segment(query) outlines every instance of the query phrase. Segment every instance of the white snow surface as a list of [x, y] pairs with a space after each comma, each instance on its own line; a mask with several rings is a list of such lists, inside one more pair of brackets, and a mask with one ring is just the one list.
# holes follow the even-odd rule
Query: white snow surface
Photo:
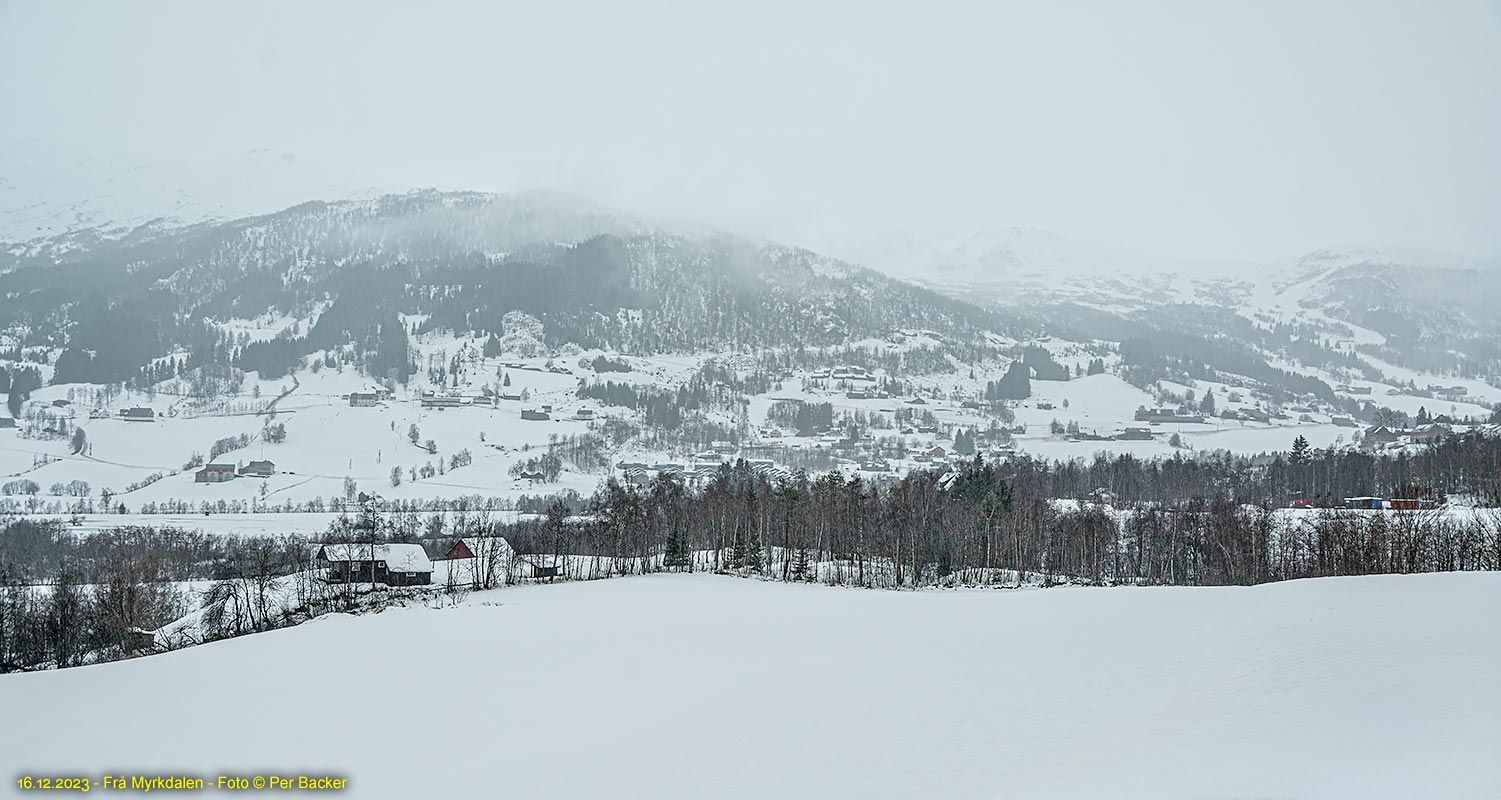
[[[359, 617], [329, 616], [300, 627], [95, 667], [0, 677], [0, 708], [23, 724], [0, 726], [0, 752], [14, 772], [57, 775], [128, 766], [132, 772], [331, 773], [349, 776], [351, 798], [451, 796], [725, 798], [1098, 797], [1492, 797], [1501, 778], [1501, 689], [1493, 675], [1501, 654], [1501, 629], [1489, 622], [1501, 599], [1501, 574], [1467, 573], [1321, 579], [1245, 588], [1162, 588], [880, 592], [781, 584], [706, 575], [668, 575], [480, 592], [455, 609], [405, 608]], [[395, 692], [427, 698], [404, 715], [367, 700]]]

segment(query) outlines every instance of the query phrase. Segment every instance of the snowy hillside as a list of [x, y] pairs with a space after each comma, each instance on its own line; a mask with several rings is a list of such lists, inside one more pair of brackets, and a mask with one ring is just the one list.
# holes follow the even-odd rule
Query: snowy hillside
[[267, 213], [310, 200], [332, 200], [376, 196], [380, 191], [377, 183], [287, 154], [261, 149], [227, 157], [142, 160], [131, 156], [97, 151], [85, 157], [63, 156], [54, 143], [35, 140], [11, 140], [0, 144], [0, 242], [19, 243], [73, 234], [118, 234], [148, 223], [161, 227], [199, 223]]
[[[0, 730], [6, 761], [36, 774], [76, 774], [84, 752], [144, 775], [334, 775], [349, 778], [351, 796], [364, 798], [504, 794], [532, 797], [996, 797], [1483, 797], [1500, 782], [1501, 700], [1491, 668], [1501, 657], [1501, 633], [1473, 615], [1501, 599], [1501, 578], [1489, 573], [1320, 579], [1249, 588], [1149, 589], [882, 593], [678, 575], [506, 589], [471, 595], [458, 609], [393, 609], [364, 617], [331, 616], [299, 627], [132, 661], [0, 679], [0, 707], [25, 723]], [[120, 726], [84, 722], [132, 720], [137, 735], [122, 736]]]

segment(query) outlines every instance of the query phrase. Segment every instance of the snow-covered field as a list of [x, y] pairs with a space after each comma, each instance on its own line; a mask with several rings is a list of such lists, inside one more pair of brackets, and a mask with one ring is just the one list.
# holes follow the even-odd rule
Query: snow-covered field
[[98, 775], [107, 769], [197, 774], [330, 773], [349, 776], [353, 797], [1108, 797], [1493, 797], [1501, 778], [1500, 628], [1490, 622], [1501, 601], [1501, 575], [1480, 573], [1323, 579], [1247, 588], [1076, 589], [897, 593], [789, 585], [702, 575], [667, 575], [474, 593], [460, 608], [401, 608], [365, 617], [332, 616], [295, 628], [127, 662], [0, 678], [0, 706], [16, 724], [0, 726], [0, 752], [13, 772]]

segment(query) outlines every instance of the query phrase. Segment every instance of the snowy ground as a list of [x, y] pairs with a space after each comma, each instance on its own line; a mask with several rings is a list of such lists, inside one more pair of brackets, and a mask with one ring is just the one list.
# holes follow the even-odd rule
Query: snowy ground
[[1488, 622], [1501, 600], [1501, 574], [1441, 574], [1327, 579], [1244, 588], [919, 592], [868, 592], [677, 574], [472, 594], [461, 608], [392, 610], [366, 617], [331, 616], [301, 627], [123, 663], [0, 678], [0, 708], [26, 724], [0, 726], [0, 750], [11, 769], [30, 774], [98, 774], [106, 770], [252, 774], [268, 770], [343, 774], [352, 780], [350, 796], [701, 797], [1483, 797], [1501, 783], [1501, 694], [1493, 675], [1501, 653], [1501, 630]]

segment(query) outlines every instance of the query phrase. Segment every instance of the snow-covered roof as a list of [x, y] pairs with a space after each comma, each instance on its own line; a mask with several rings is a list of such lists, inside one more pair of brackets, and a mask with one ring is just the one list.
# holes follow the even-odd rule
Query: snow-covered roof
[[[420, 545], [412, 544], [394, 543], [373, 545], [374, 561], [385, 561], [388, 571], [395, 572], [432, 572], [433, 566], [425, 551]], [[367, 561], [372, 559], [372, 546], [368, 544], [324, 544], [320, 549], [320, 557], [328, 562]]]

